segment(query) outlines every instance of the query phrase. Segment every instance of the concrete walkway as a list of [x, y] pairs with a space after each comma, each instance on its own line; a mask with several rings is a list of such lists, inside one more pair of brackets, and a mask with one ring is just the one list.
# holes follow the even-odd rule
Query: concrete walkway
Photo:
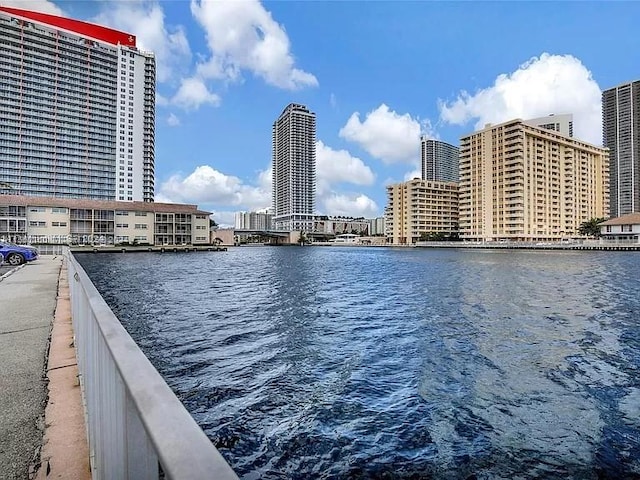
[[24, 266], [0, 281], [0, 479], [29, 479], [30, 466], [39, 462], [39, 450], [43, 437], [45, 404], [47, 396], [47, 388], [44, 374], [50, 331], [56, 305], [58, 281], [62, 258], [48, 257]]
[[[44, 256], [35, 262], [21, 266], [2, 276], [0, 283], [0, 480], [27, 480], [38, 474], [38, 478], [90, 478], [82, 409], [76, 375], [69, 306], [68, 289], [61, 288], [59, 296], [58, 286], [65, 287], [67, 283], [66, 270], [63, 266], [63, 257]], [[39, 470], [43, 437], [45, 445], [42, 454], [42, 466]], [[48, 349], [52, 326], [53, 332], [50, 355]], [[55, 426], [64, 426], [56, 432]]]

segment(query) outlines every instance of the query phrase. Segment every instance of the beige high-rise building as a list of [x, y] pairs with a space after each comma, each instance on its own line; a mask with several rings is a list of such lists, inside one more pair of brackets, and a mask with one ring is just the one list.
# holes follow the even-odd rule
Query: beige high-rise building
[[387, 205], [385, 211], [387, 242], [395, 244], [410, 244], [419, 241], [422, 234], [443, 234], [447, 236], [458, 231], [458, 184], [454, 182], [427, 181], [419, 179], [415, 179], [404, 182], [387, 186]]
[[607, 149], [600, 148], [550, 130], [535, 127], [518, 119], [491, 126], [462, 138], [460, 152], [460, 235], [462, 239], [478, 241], [512, 240], [517, 241], [552, 241], [575, 236], [581, 223], [592, 218], [608, 217], [609, 211], [609, 158]]

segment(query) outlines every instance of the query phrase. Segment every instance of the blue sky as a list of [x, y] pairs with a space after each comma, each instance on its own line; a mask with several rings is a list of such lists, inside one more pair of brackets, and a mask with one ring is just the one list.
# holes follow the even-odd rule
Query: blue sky
[[150, 1], [144, 0], [94, 1], [0, 0], [2, 4], [40, 10], [104, 24], [138, 35], [138, 46], [155, 52], [158, 60], [158, 93], [156, 143], [156, 200], [195, 204], [212, 212], [219, 223], [232, 224], [234, 211], [262, 209], [270, 205], [271, 124], [289, 102], [304, 103], [317, 114], [318, 214], [381, 216], [385, 203], [385, 185], [413, 177], [419, 168], [419, 136], [428, 135], [457, 145], [460, 137], [484, 124], [556, 113], [573, 113], [575, 137], [601, 145], [600, 90], [640, 78], [640, 36], [636, 27], [640, 14], [639, 2], [431, 2], [249, 1], [223, 2], [199, 0]]

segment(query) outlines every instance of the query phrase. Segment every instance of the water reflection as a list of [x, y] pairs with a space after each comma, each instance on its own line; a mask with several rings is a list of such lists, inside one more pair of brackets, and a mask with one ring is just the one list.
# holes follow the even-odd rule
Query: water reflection
[[638, 255], [623, 253], [327, 248], [262, 248], [237, 248], [225, 253], [113, 255], [87, 255], [81, 262], [123, 322], [237, 472], [246, 478], [635, 478], [640, 475], [640, 425], [638, 421], [640, 351]]

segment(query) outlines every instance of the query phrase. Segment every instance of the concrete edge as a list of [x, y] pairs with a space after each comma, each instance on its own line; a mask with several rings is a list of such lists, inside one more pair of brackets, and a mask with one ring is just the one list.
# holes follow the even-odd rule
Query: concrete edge
[[26, 265], [26, 261], [25, 263], [10, 270], [1, 276], [0, 277], [0, 282], [14, 273], [19, 270], [25, 267]]
[[48, 394], [44, 417], [44, 429], [42, 446], [37, 453], [39, 458], [34, 458], [31, 478], [42, 480], [61, 478], [72, 480], [91, 480], [91, 474], [82, 395], [79, 381], [71, 315], [71, 306], [68, 279], [67, 260], [63, 259], [59, 273], [57, 298], [44, 374], [48, 382]]

